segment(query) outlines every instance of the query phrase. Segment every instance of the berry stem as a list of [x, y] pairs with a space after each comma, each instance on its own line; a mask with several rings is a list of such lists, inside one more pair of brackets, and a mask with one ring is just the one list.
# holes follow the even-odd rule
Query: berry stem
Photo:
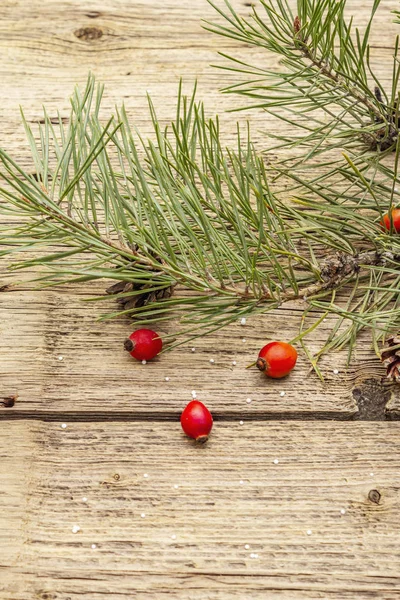
[[245, 367], [247, 369], [249, 369], [253, 367], [257, 364], [257, 361], [255, 361]]

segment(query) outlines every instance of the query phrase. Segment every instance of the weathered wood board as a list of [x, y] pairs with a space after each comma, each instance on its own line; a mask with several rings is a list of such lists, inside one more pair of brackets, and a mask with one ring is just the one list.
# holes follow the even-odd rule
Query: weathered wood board
[[[121, 343], [131, 327], [128, 321], [98, 325], [95, 320], [101, 313], [100, 306], [80, 303], [80, 296], [91, 295], [91, 286], [87, 285], [73, 293], [57, 291], [46, 293], [12, 292], [0, 296], [1, 337], [0, 360], [3, 367], [0, 396], [19, 395], [15, 408], [0, 411], [2, 415], [53, 415], [63, 411], [96, 415], [153, 415], [170, 417], [178, 413], [194, 388], [210, 403], [218, 415], [350, 418], [358, 411], [352, 391], [365, 379], [380, 378], [382, 372], [367, 340], [362, 343], [348, 370], [345, 365], [346, 355], [330, 356], [321, 365], [327, 381], [323, 386], [314, 375], [308, 376], [306, 362], [301, 358], [298, 368], [289, 381], [268, 383], [253, 371], [245, 371], [243, 367], [253, 361], [259, 347], [274, 337], [292, 338], [297, 334], [301, 306], [282, 309], [276, 316], [256, 319], [242, 330], [238, 325], [195, 343], [199, 351], [193, 356], [188, 346], [165, 356], [156, 365], [135, 365], [120, 351]], [[41, 118], [41, 104], [68, 116], [68, 98], [76, 82], [83, 84], [90, 69], [106, 84], [105, 115], [117, 103], [125, 102], [129, 115], [146, 135], [149, 131], [150, 120], [146, 106], [146, 90], [150, 89], [162, 120], [173, 118], [179, 77], [183, 77], [189, 92], [195, 79], [199, 77], [199, 94], [221, 117], [221, 127], [228, 141], [235, 134], [233, 116], [224, 110], [238, 106], [238, 98], [218, 93], [223, 82], [235, 82], [236, 74], [216, 70], [209, 65], [219, 61], [216, 51], [236, 53], [274, 69], [277, 58], [262, 51], [219, 38], [201, 28], [201, 19], [215, 19], [215, 11], [203, 0], [192, 2], [130, 2], [123, 0], [110, 4], [38, 1], [23, 3], [8, 0], [0, 6], [0, 44], [5, 50], [0, 72], [7, 97], [0, 108], [2, 145], [25, 164], [29, 164], [28, 147], [20, 121], [19, 104], [23, 105], [28, 120], [34, 122]], [[397, 28], [388, 17], [389, 10], [395, 7], [395, 2], [386, 4], [378, 14], [372, 40], [375, 45], [373, 55], [383, 81], [387, 81], [392, 74], [385, 71], [385, 57], [389, 55]], [[237, 115], [243, 121], [250, 117], [257, 144], [264, 148], [266, 131], [277, 124], [260, 110]], [[357, 14], [357, 22], [361, 27], [367, 22], [368, 6], [355, 1], [349, 5]], [[236, 1], [235, 5], [243, 16], [251, 12], [250, 3]], [[329, 329], [329, 321], [312, 342], [316, 348]], [[214, 358], [216, 364], [210, 369], [209, 358]]]
[[[294, 336], [300, 320], [300, 311], [279, 310], [274, 316], [249, 319], [245, 326], [238, 324], [162, 355], [159, 359], [145, 365], [133, 360], [123, 349], [123, 341], [133, 329], [128, 320], [97, 322], [95, 318], [105, 312], [105, 307], [83, 301], [83, 296], [66, 291], [31, 294], [15, 292], [0, 295], [0, 309], [3, 361], [3, 396], [19, 394], [15, 407], [2, 410], [5, 416], [34, 414], [38, 416], [65, 414], [98, 417], [106, 414], [111, 417], [132, 416], [166, 418], [177, 417], [192, 395], [192, 390], [212, 408], [216, 416], [233, 416], [244, 418], [287, 415], [293, 418], [323, 417], [328, 418], [349, 418], [357, 412], [357, 404], [351, 392], [359, 380], [374, 373], [381, 374], [381, 367], [375, 364], [368, 352], [363, 369], [358, 365], [334, 373], [338, 359], [343, 365], [343, 355], [330, 355], [321, 364], [327, 380], [322, 384], [315, 374], [310, 374], [306, 359], [301, 356], [297, 368], [290, 377], [280, 381], [268, 379], [254, 368], [245, 368], [256, 359], [259, 348], [272, 338], [287, 339], [288, 331]], [[318, 344], [329, 331], [322, 327], [313, 343]], [[7, 318], [12, 311], [14, 319]], [[173, 332], [173, 325], [167, 328]]]
[[8, 501], [1, 496], [0, 537], [12, 534], [17, 552], [3, 553], [1, 564], [10, 565], [10, 579], [4, 578], [6, 592], [0, 597], [13, 599], [42, 598], [62, 600], [80, 598], [196, 598], [296, 598], [396, 598], [400, 595], [399, 492], [400, 446], [397, 423], [251, 423], [217, 423], [208, 444], [198, 447], [183, 436], [177, 423], [68, 423], [64, 430], [59, 423], [2, 423], [1, 456], [14, 447], [13, 469], [23, 474], [27, 514], [20, 513], [19, 523], [5, 518]]
[[[260, 346], [273, 337], [290, 339], [297, 335], [301, 306], [292, 305], [267, 318], [249, 319], [245, 327], [236, 325], [182, 347], [145, 366], [134, 362], [122, 351], [122, 342], [133, 326], [123, 319], [101, 324], [95, 320], [111, 306], [82, 302], [96, 289], [89, 286], [36, 292], [28, 288], [0, 293], [0, 587], [0, 600], [196, 599], [227, 600], [399, 599], [400, 595], [399, 424], [379, 421], [400, 416], [398, 392], [380, 383], [384, 372], [364, 337], [348, 369], [343, 352], [323, 358], [324, 385], [310, 373], [303, 355], [290, 378], [273, 383], [245, 366], [252, 362]], [[83, 85], [90, 69], [106, 86], [104, 114], [123, 101], [131, 118], [146, 136], [151, 131], [145, 92], [149, 89], [163, 123], [174, 117], [179, 77], [190, 94], [196, 77], [209, 114], [219, 113], [225, 141], [233, 141], [236, 119], [224, 110], [238, 106], [238, 98], [218, 93], [220, 86], [238, 81], [233, 73], [217, 71], [209, 65], [223, 62], [215, 55], [219, 50], [274, 69], [277, 59], [263, 52], [216, 37], [201, 29], [201, 18], [212, 19], [215, 13], [205, 0], [88, 0], [83, 4], [77, 0], [1, 0], [0, 29], [2, 100], [0, 104], [0, 144], [24, 165], [32, 167], [19, 113], [20, 103], [32, 125], [42, 117], [41, 105], [68, 117], [68, 98], [76, 82]], [[196, 448], [181, 432], [177, 417], [193, 391], [210, 406], [217, 421], [207, 446]], [[399, 7], [394, 0], [385, 1], [378, 13], [372, 38], [373, 60], [382, 82], [388, 83], [392, 74], [387, 67], [398, 27], [390, 22], [389, 11]], [[236, 115], [241, 122], [250, 117], [257, 147], [264, 148], [266, 132], [276, 130], [276, 122], [260, 110]], [[371, 1], [349, 0], [349, 6], [361, 28], [367, 23]], [[333, 323], [329, 318], [308, 343], [316, 350]], [[251, 10], [250, 1], [231, 0], [244, 16]], [[0, 264], [0, 287], [10, 280]], [[1, 403], [15, 395], [19, 397], [11, 408]], [[349, 421], [355, 417], [372, 422]]]

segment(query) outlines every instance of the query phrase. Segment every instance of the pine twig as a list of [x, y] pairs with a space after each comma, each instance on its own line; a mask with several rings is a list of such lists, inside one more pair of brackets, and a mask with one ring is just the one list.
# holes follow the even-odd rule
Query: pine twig
[[[263, 158], [255, 152], [249, 133], [243, 137], [239, 131], [235, 151], [221, 146], [218, 120], [206, 117], [204, 106], [179, 91], [177, 119], [162, 132], [153, 106], [149, 98], [150, 112], [154, 127], [155, 141], [146, 141], [133, 131], [123, 108], [102, 127], [99, 117], [102, 90], [91, 77], [83, 94], [75, 90], [68, 127], [60, 120], [58, 129], [45, 112], [38, 142], [25, 122], [27, 133], [37, 171], [33, 178], [0, 149], [0, 175], [3, 180], [0, 210], [19, 219], [0, 233], [4, 256], [20, 250], [29, 257], [12, 263], [11, 269], [40, 268], [37, 280], [41, 286], [103, 279], [115, 282], [107, 291], [115, 294], [120, 308], [105, 317], [128, 315], [144, 324], [161, 323], [177, 313], [181, 323], [179, 343], [218, 329], [244, 316], [268, 312], [285, 302], [300, 299], [307, 300], [307, 316], [312, 308], [338, 314], [339, 323], [345, 319], [351, 324], [344, 334], [340, 329], [327, 343], [329, 347], [351, 341], [363, 327], [370, 327], [384, 335], [398, 326], [400, 313], [395, 292], [400, 243], [378, 225], [383, 211], [376, 200], [375, 185], [350, 161], [356, 193], [343, 202], [340, 191], [321, 181], [314, 184], [298, 177], [298, 183], [308, 194], [292, 198], [294, 203], [272, 191]], [[349, 283], [355, 287], [346, 307], [335, 301], [336, 293]], [[32, 257], [31, 250], [48, 248], [53, 252]], [[191, 293], [183, 296], [178, 292], [182, 287]], [[304, 325], [303, 332], [315, 329]]]

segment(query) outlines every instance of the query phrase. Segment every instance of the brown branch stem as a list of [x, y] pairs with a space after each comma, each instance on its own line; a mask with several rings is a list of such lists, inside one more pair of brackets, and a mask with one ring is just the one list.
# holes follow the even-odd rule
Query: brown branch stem
[[[387, 261], [400, 261], [400, 257], [389, 252], [379, 253], [375, 251], [368, 251], [355, 255], [350, 255], [343, 253], [338, 253], [325, 259], [321, 266], [321, 280], [301, 289], [297, 292], [293, 290], [286, 291], [280, 294], [279, 299], [281, 304], [294, 300], [310, 298], [326, 290], [338, 288], [347, 280], [358, 273], [364, 266], [381, 266], [385, 265]], [[244, 299], [251, 299], [252, 296], [241, 291], [228, 288], [229, 291], [236, 292], [236, 294]], [[275, 299], [268, 291], [259, 298], [260, 302]]]
[[339, 253], [334, 256], [327, 258], [321, 266], [321, 281], [304, 288], [297, 293], [290, 291], [282, 296], [282, 302], [298, 299], [306, 299], [326, 290], [338, 288], [346, 280], [357, 274], [361, 270], [363, 266], [382, 266], [389, 260], [400, 260], [400, 257], [395, 256], [390, 253], [379, 253], [375, 251], [368, 251], [355, 256]]
[[327, 64], [322, 60], [315, 57], [308, 46], [304, 42], [300, 49], [304, 57], [308, 59], [314, 66], [318, 68], [323, 75], [338, 85], [344, 88], [348, 94], [352, 96], [356, 100], [366, 106], [370, 112], [372, 112], [381, 121], [384, 116], [381, 111], [377, 108], [373, 102], [372, 102], [354, 86], [347, 86], [343, 85], [343, 79]]

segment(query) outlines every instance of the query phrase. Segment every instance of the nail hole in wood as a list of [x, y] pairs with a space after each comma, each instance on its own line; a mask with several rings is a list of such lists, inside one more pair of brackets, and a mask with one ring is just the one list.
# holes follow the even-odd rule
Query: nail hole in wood
[[11, 395], [13, 396], [5, 397], [1, 398], [0, 402], [0, 406], [4, 407], [5, 408], [10, 408], [14, 406], [17, 398], [17, 395]]
[[372, 502], [376, 504], [378, 504], [380, 503], [381, 495], [379, 491], [375, 489], [372, 490], [371, 489], [368, 495], [368, 499]]

